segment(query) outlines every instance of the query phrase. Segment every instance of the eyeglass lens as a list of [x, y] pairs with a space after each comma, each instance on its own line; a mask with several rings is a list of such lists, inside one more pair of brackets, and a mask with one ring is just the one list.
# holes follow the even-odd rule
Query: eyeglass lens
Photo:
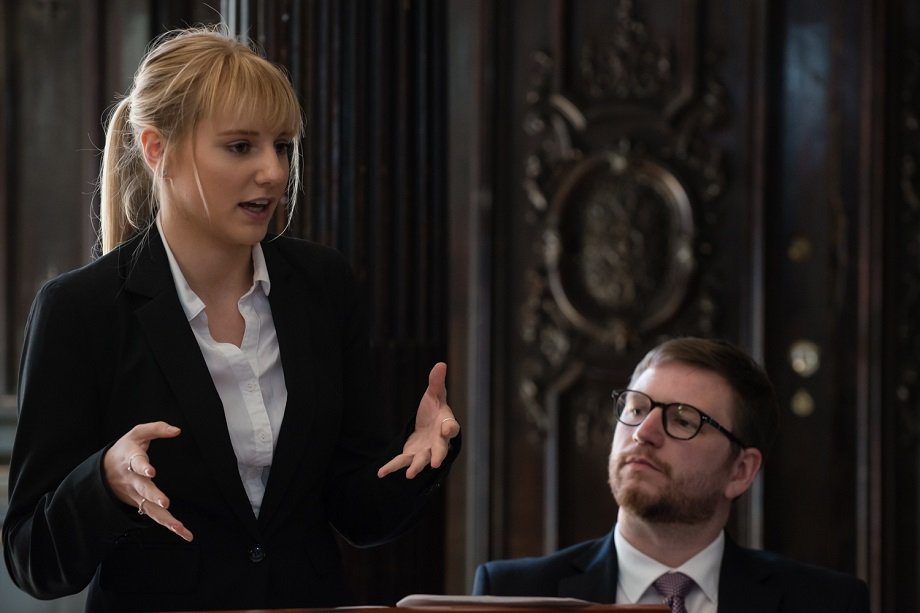
[[[672, 437], [686, 440], [696, 435], [702, 427], [702, 418], [698, 410], [688, 405], [676, 403], [662, 406], [662, 417], [665, 431]], [[619, 394], [616, 399], [616, 409], [618, 418], [620, 422], [630, 426], [637, 426], [641, 424], [654, 408], [650, 399], [642, 393], [626, 391]]]

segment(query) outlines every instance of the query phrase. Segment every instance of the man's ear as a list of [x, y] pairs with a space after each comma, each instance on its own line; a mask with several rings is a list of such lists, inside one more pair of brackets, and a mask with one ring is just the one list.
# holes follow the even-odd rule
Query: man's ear
[[148, 127], [143, 130], [140, 136], [141, 146], [145, 161], [150, 169], [156, 174], [158, 170], [165, 162], [164, 158], [166, 149], [165, 142], [162, 136], [157, 130]]
[[742, 450], [732, 463], [730, 478], [725, 488], [725, 494], [727, 498], [732, 499], [736, 498], [744, 493], [749, 489], [760, 469], [763, 461], [763, 457], [761, 451], [755, 448], [747, 448]]

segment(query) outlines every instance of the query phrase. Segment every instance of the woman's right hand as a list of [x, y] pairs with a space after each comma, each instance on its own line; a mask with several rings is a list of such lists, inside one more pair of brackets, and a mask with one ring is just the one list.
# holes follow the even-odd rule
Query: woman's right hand
[[172, 438], [180, 435], [180, 429], [164, 422], [154, 422], [137, 425], [119, 439], [107, 452], [103, 460], [104, 475], [110, 487], [119, 500], [136, 508], [141, 515], [146, 515], [159, 524], [167, 528], [190, 543], [193, 537], [192, 533], [168, 511], [170, 503], [168, 497], [152, 482], [156, 474], [155, 468], [150, 464], [147, 452], [151, 440], [162, 438]]

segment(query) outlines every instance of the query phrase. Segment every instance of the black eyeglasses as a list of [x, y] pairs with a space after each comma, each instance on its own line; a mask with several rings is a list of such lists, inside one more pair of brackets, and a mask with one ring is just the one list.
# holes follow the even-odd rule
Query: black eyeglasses
[[664, 431], [668, 436], [680, 440], [688, 440], [694, 438], [700, 431], [705, 423], [717, 429], [731, 441], [743, 449], [748, 447], [730, 431], [722, 426], [715, 420], [697, 408], [684, 403], [663, 403], [654, 400], [645, 393], [633, 390], [615, 390], [612, 394], [618, 421], [628, 426], [639, 426], [655, 408], [661, 408]]

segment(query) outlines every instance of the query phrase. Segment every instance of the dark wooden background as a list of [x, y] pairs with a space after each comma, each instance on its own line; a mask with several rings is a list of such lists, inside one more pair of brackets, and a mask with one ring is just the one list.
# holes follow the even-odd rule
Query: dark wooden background
[[[777, 385], [783, 407], [782, 434], [754, 491], [739, 503], [730, 530], [742, 541], [867, 578], [876, 611], [920, 610], [918, 503], [920, 407], [920, 6], [908, 0], [583, 0], [224, 0], [218, 9], [237, 31], [246, 32], [290, 72], [307, 114], [305, 192], [290, 232], [341, 248], [367, 285], [382, 410], [397, 424], [413, 412], [432, 362], [449, 359], [449, 398], [464, 425], [464, 450], [446, 493], [418, 529], [394, 545], [367, 551], [346, 550], [355, 589], [366, 603], [391, 603], [408, 592], [467, 592], [475, 564], [487, 558], [537, 554], [606, 532], [615, 514], [604, 472], [611, 433], [609, 390], [623, 384], [638, 357], [663, 337], [688, 333], [728, 337], [760, 356]], [[45, 279], [88, 261], [93, 241], [94, 185], [103, 111], [125, 88], [149, 38], [165, 29], [220, 18], [201, 1], [16, 0], [0, 5], [0, 270], [0, 464], [7, 455], [15, 420], [15, 380], [24, 318], [35, 291]]]

